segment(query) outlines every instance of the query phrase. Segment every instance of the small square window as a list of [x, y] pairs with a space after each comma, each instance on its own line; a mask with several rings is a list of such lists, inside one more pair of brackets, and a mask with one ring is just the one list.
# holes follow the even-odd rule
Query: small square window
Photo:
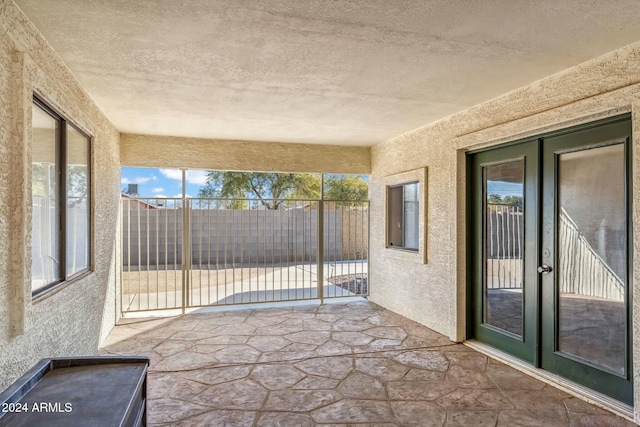
[[384, 237], [385, 241], [383, 255], [386, 258], [422, 264], [427, 264], [427, 244], [426, 240], [427, 220], [427, 168], [419, 168], [383, 177], [383, 182], [385, 194], [385, 206], [386, 212]]
[[418, 251], [419, 247], [419, 182], [411, 182], [403, 184], [388, 187], [387, 192], [387, 210], [388, 214], [387, 233], [387, 247], [407, 250]]

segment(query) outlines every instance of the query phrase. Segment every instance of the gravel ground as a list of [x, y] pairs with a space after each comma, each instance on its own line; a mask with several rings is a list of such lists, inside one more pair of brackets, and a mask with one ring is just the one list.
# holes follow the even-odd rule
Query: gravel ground
[[368, 295], [368, 280], [366, 272], [361, 274], [350, 274], [335, 276], [328, 278], [327, 277], [327, 281], [348, 291], [358, 295]]

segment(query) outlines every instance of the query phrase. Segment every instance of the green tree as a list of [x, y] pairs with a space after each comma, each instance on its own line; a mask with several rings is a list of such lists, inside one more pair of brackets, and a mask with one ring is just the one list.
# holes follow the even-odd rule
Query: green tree
[[290, 194], [288, 198], [293, 199], [317, 199], [320, 197], [321, 191], [320, 192], [321, 179], [319, 175], [313, 174], [297, 174], [297, 180], [295, 189]]
[[[215, 171], [208, 171], [206, 184], [199, 190], [199, 198], [250, 198], [258, 200], [267, 209], [273, 210], [280, 209], [286, 200], [297, 199], [319, 199], [321, 180], [318, 174], [296, 174], [245, 172]], [[325, 181], [325, 199], [329, 200], [342, 201], [341, 205], [350, 205], [354, 203], [344, 203], [344, 201], [356, 202], [368, 200], [368, 183], [358, 176], [328, 175]], [[246, 201], [238, 200], [227, 202], [212, 202], [212, 207], [217, 208], [237, 209], [246, 208]]]
[[214, 171], [208, 171], [206, 183], [199, 191], [199, 197], [210, 198], [256, 198], [268, 210], [279, 210], [285, 200], [293, 198], [319, 198], [319, 179], [311, 174], [293, 174], [246, 172]]
[[67, 166], [66, 175], [67, 183], [66, 181], [67, 203], [71, 206], [78, 204], [85, 200], [87, 196], [88, 187], [87, 183], [88, 171], [86, 166]]
[[490, 194], [487, 199], [487, 203], [490, 204], [502, 204], [502, 197], [498, 194], [493, 193], [495, 194]]
[[502, 203], [506, 205], [519, 207], [522, 208], [523, 206], [523, 197], [521, 196], [509, 195], [510, 196], [505, 196], [502, 201]]
[[[487, 204], [491, 206], [492, 205], [514, 206], [522, 209], [524, 200], [522, 196], [512, 195], [507, 195], [503, 197], [496, 193], [488, 195], [487, 200]], [[492, 208], [492, 211], [495, 211], [495, 206]]]
[[[353, 202], [360, 201], [366, 201], [368, 198], [368, 183], [359, 176], [340, 176], [333, 175], [325, 177], [325, 188], [326, 186], [324, 197], [327, 200], [342, 201], [349, 201]], [[349, 205], [354, 203], [339, 203], [342, 205]]]

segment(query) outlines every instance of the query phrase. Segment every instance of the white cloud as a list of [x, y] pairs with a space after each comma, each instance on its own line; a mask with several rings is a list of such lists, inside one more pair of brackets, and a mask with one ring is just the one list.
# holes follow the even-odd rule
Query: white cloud
[[175, 169], [159, 169], [160, 173], [165, 177], [170, 179], [177, 180], [181, 181], [182, 177], [182, 173], [181, 170]]
[[[203, 185], [206, 183], [207, 176], [206, 171], [202, 170], [187, 170], [186, 176], [186, 180], [188, 184]], [[180, 181], [182, 180], [182, 171], [175, 169], [159, 169], [160, 173], [166, 178]]]
[[153, 197], [157, 198], [167, 198], [167, 196], [162, 194], [158, 194]]
[[143, 184], [154, 178], [152, 177], [136, 177], [132, 179], [131, 179], [124, 177], [122, 178], [121, 179], [121, 184]]
[[[182, 193], [180, 193], [172, 197], [175, 198], [182, 198], [183, 194], [182, 196]], [[192, 196], [188, 194], [186, 194], [186, 198], [191, 198]]]
[[202, 170], [188, 170], [186, 176], [186, 181], [191, 184], [202, 185], [206, 184], [207, 176], [206, 171]]
[[152, 193], [162, 193], [164, 190], [164, 188], [160, 187], [156, 187], [156, 188], [151, 189]]

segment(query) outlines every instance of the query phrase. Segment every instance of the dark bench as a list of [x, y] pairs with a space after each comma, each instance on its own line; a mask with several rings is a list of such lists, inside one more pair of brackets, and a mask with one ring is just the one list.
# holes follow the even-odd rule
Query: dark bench
[[118, 357], [47, 358], [42, 360], [0, 394], [0, 426], [27, 426], [31, 427], [76, 426], [123, 426], [146, 426], [146, 377], [149, 364], [149, 357]]

